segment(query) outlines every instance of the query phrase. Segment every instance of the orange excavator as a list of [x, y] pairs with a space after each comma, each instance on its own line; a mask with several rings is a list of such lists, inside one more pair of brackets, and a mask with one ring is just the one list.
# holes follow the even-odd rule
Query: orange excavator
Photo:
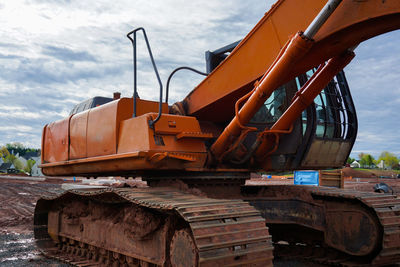
[[[185, 67], [177, 68], [168, 79], [165, 100], [161, 83], [145, 30], [140, 27], [127, 35], [133, 45], [134, 93], [132, 98], [95, 98], [75, 107], [68, 118], [45, 125], [43, 130], [41, 167], [44, 174], [59, 176], [70, 175], [92, 177], [104, 176], [141, 177], [149, 186], [136, 188], [81, 188], [68, 190], [57, 195], [45, 196], [37, 202], [34, 220], [35, 237], [39, 248], [46, 254], [78, 266], [104, 265], [123, 266], [272, 266], [274, 257], [301, 256], [320, 261], [325, 264], [381, 266], [400, 262], [400, 200], [394, 195], [355, 192], [336, 188], [293, 185], [244, 185], [251, 172], [341, 167], [351, 151], [357, 132], [357, 118], [343, 69], [355, 56], [353, 51], [359, 43], [380, 34], [400, 28], [400, 0], [302, 0], [278, 0], [243, 40], [214, 51], [206, 52], [207, 74]], [[136, 83], [136, 45], [139, 32], [143, 34], [160, 88], [159, 102], [139, 99]], [[191, 70], [207, 76], [181, 102], [168, 106], [169, 83], [173, 74], [181, 70]]]

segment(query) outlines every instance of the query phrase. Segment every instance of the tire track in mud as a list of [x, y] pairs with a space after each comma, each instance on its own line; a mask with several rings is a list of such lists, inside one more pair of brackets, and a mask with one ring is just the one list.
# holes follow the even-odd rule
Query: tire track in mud
[[0, 266], [8, 267], [9, 266], [47, 266], [62, 267], [68, 265], [52, 260], [44, 258], [38, 251], [35, 244], [33, 236], [33, 214], [36, 202], [39, 197], [46, 192], [56, 190], [61, 186], [58, 184], [51, 184], [40, 182], [21, 180], [17, 180], [0, 178]]
[[31, 231], [33, 220], [33, 213], [37, 199], [44, 193], [50, 190], [58, 189], [59, 185], [46, 184], [42, 183], [37, 183], [25, 181], [15, 181], [8, 179], [0, 179], [0, 200], [1, 204], [0, 209], [0, 227], [4, 229], [5, 228], [15, 226], [28, 227]]

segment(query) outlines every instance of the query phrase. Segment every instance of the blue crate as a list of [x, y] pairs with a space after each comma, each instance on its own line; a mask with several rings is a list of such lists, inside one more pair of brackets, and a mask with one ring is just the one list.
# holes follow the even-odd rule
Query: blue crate
[[319, 186], [319, 172], [317, 171], [295, 171], [294, 174], [294, 184], [297, 185], [310, 185]]

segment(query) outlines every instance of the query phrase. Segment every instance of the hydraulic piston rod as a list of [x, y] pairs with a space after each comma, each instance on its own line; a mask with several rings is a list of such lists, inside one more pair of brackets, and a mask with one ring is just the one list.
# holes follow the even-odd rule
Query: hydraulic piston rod
[[275, 90], [281, 85], [282, 81], [287, 73], [290, 73], [292, 69], [305, 53], [306, 54], [313, 45], [312, 39], [315, 34], [334, 11], [341, 1], [337, 0], [330, 0], [325, 6], [306, 30], [308, 36], [300, 33], [296, 34], [277, 58], [257, 85], [253, 93], [240, 110], [237, 116], [236, 115], [212, 146], [211, 151], [214, 157], [217, 161], [221, 160], [221, 156], [229, 147], [232, 142], [237, 139], [241, 132], [243, 125], [247, 124], [272, 93]]
[[[346, 51], [345, 53], [329, 60], [328, 63], [312, 76], [311, 81], [306, 84], [295, 96], [291, 104], [281, 117], [278, 120], [268, 131], [272, 133], [289, 129], [290, 127], [308, 106], [312, 104], [314, 100], [318, 95], [328, 84], [335, 76], [338, 72], [348, 65], [355, 55], [352, 51]], [[264, 154], [273, 146], [267, 137], [264, 140], [256, 151], [255, 156], [262, 159]], [[265, 136], [263, 132], [260, 136]]]
[[343, 0], [329, 0], [327, 3], [320, 12], [311, 23], [308, 27], [304, 33], [304, 36], [310, 39], [312, 39], [318, 31], [323, 25], [330, 16], [342, 1]]

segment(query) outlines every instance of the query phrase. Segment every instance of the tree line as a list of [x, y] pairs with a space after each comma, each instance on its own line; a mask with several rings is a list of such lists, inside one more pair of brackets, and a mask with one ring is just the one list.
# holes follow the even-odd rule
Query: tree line
[[[382, 161], [384, 162], [385, 166], [390, 168], [394, 170], [399, 170], [400, 168], [399, 164], [400, 160], [395, 154], [387, 151], [383, 151], [380, 155], [378, 159], [376, 159], [370, 154], [366, 153], [362, 153], [358, 154], [359, 161], [358, 159], [359, 164], [363, 167], [373, 168], [377, 166]], [[353, 163], [356, 159], [354, 158], [349, 157], [347, 161], [348, 165], [349, 164]]]
[[26, 147], [22, 144], [18, 142], [13, 142], [15, 143], [10, 143], [0, 147], [0, 158], [2, 159], [4, 163], [12, 163], [17, 170], [29, 173], [31, 173], [32, 168], [35, 163], [35, 161], [31, 159], [28, 159], [24, 165], [15, 155], [24, 156], [28, 153], [33, 152], [39, 154], [40, 150], [41, 149], [38, 149]]

